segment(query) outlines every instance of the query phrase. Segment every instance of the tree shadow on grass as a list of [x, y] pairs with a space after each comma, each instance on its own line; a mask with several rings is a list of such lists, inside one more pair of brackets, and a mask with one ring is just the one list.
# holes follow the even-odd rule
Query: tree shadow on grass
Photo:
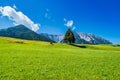
[[117, 45], [111, 45], [114, 47], [120, 47], [120, 44], [115, 44]]
[[12, 41], [11, 43], [21, 44], [25, 44], [25, 42], [21, 41]]
[[80, 48], [87, 48], [87, 46], [82, 45], [70, 44], [69, 45]]

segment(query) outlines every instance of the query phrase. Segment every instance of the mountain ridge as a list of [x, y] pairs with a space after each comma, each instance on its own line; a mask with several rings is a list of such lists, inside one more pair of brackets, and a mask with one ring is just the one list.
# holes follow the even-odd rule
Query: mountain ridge
[[[24, 39], [31, 40], [35, 40], [44, 41], [51, 42], [64, 43], [64, 34], [62, 35], [56, 35], [45, 33], [38, 33], [33, 31], [29, 29], [23, 25], [17, 25], [19, 26], [12, 27], [5, 29], [0, 29], [0, 36], [10, 37]], [[93, 34], [89, 33], [80, 32], [80, 33], [73, 32], [73, 33], [75, 37], [75, 43], [78, 44], [112, 44], [111, 42], [103, 38]]]
[[33, 31], [29, 29], [23, 25], [17, 25], [19, 26], [12, 27], [5, 29], [0, 29], [0, 36], [10, 37], [23, 39], [30, 40], [37, 40], [44, 41], [51, 42], [52, 40], [41, 35], [40, 35]]
[[[91, 33], [87, 33], [81, 32], [79, 33], [73, 32], [75, 37], [75, 43], [78, 44], [113, 44], [111, 42], [99, 36], [95, 35]], [[46, 33], [39, 33], [39, 34], [49, 38], [54, 41], [60, 43], [64, 43], [63, 38], [64, 40], [64, 34], [62, 35], [54, 35]]]

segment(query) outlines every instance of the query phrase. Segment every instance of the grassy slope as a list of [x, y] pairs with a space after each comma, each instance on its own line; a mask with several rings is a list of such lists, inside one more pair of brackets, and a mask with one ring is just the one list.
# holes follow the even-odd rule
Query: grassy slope
[[110, 45], [78, 45], [81, 46], [85, 46], [88, 48], [81, 48], [68, 45], [64, 44], [57, 44], [51, 45], [50, 43], [44, 42], [40, 42], [23, 40], [8, 38], [6, 38], [0, 37], [0, 80], [120, 80], [120, 47], [114, 47]]

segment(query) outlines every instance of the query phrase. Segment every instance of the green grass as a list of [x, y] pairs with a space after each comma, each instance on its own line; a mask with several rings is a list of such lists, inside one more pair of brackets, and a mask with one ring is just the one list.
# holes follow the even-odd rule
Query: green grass
[[[120, 48], [119, 46], [115, 47], [111, 45], [87, 45], [82, 44], [77, 47], [69, 45], [63, 44], [57, 44], [51, 45], [50, 43], [46, 42], [31, 41], [15, 39], [11, 38], [0, 37], [0, 80], [120, 80]], [[79, 46], [84, 46], [87, 48], [80, 48]]]

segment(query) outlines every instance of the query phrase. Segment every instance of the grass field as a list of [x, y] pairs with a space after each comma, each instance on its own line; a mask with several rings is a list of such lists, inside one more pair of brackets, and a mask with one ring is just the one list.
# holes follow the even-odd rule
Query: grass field
[[31, 41], [15, 39], [10, 38], [0, 37], [0, 80], [120, 80], [120, 48], [119, 46], [105, 45], [80, 45], [74, 46], [76, 45], [59, 44], [55, 44], [51, 45], [50, 43], [46, 42]]

